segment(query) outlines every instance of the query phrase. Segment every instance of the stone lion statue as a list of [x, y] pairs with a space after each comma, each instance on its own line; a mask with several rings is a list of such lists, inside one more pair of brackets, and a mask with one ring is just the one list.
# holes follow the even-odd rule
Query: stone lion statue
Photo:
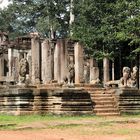
[[69, 85], [74, 84], [75, 76], [75, 69], [74, 64], [73, 57], [69, 57], [68, 71], [67, 77], [66, 75], [64, 78], [64, 83]]
[[122, 78], [121, 76], [120, 83], [120, 87], [129, 87], [129, 83], [130, 73], [130, 68], [128, 67], [123, 67], [123, 72], [122, 70], [123, 76]]
[[104, 85], [108, 87], [114, 85], [121, 87], [137, 87], [137, 79], [138, 75], [137, 77], [138, 67], [136, 66], [134, 66], [132, 72], [131, 72], [129, 67], [123, 67], [122, 74], [123, 72], [123, 75], [120, 79], [120, 80], [109, 81]]

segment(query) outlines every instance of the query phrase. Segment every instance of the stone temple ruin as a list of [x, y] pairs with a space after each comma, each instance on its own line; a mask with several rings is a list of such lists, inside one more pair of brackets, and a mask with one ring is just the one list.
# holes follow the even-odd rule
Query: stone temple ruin
[[108, 62], [106, 58], [104, 59], [103, 76], [103, 82], [101, 82], [100, 78], [100, 71], [96, 61], [90, 57], [86, 57], [83, 45], [78, 42], [66, 39], [59, 39], [55, 40], [43, 39], [40, 37], [38, 33], [31, 33], [26, 36], [19, 37], [12, 41], [9, 41], [8, 34], [1, 32], [0, 35], [0, 85], [0, 113], [11, 114], [15, 115], [36, 114], [45, 114], [49, 113], [56, 114], [71, 114], [69, 115], [80, 114], [112, 115], [120, 115], [120, 113], [136, 113], [140, 112], [140, 92], [137, 87], [138, 86], [137, 82], [138, 78], [137, 79], [138, 68], [134, 67], [132, 73], [129, 67], [124, 67], [122, 73], [122, 78], [119, 80], [115, 80], [109, 81], [108, 71], [108, 67], [106, 67]]

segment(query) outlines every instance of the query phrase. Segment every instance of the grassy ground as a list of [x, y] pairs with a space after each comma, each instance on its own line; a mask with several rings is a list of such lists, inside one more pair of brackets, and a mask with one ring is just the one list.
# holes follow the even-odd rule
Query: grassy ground
[[57, 116], [49, 115], [41, 116], [37, 115], [23, 116], [14, 116], [0, 115], [0, 130], [29, 130], [33, 131], [40, 130], [49, 130], [56, 132], [56, 131], [60, 132], [69, 133], [71, 136], [74, 132], [77, 135], [84, 135], [88, 136], [95, 135], [112, 135], [127, 136], [129, 140], [133, 140], [136, 136], [136, 140], [140, 135], [140, 114], [138, 115], [126, 115], [111, 117], [88, 116]]

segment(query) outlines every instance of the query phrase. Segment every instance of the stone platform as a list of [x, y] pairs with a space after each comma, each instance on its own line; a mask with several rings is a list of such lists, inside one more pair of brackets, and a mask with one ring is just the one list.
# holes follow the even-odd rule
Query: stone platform
[[120, 111], [120, 113], [122, 113], [135, 114], [140, 113], [140, 90], [139, 90], [135, 88], [123, 88], [121, 89], [117, 89], [116, 92], [115, 96], [117, 104], [118, 104], [118, 107]]
[[84, 114], [92, 114], [93, 112], [92, 107], [92, 103], [90, 98], [90, 94], [86, 91], [82, 89], [74, 89], [62, 88], [64, 89], [56, 88], [10, 88], [8, 89], [0, 89], [0, 113], [17, 115], [36, 114], [50, 114], [48, 113], [55, 114], [63, 114], [72, 115], [79, 114], [77, 115]]
[[87, 85], [84, 84], [80, 85], [76, 85], [75, 88], [61, 87], [63, 86], [59, 85], [53, 84], [55, 85], [37, 86], [31, 86], [27, 88], [20, 87], [14, 86], [4, 87], [0, 87], [0, 113], [3, 114], [21, 115], [32, 114], [60, 114], [73, 115], [88, 114], [108, 116], [115, 115], [119, 115], [122, 113], [136, 113], [140, 112], [140, 91], [136, 89], [106, 89], [99, 86]]

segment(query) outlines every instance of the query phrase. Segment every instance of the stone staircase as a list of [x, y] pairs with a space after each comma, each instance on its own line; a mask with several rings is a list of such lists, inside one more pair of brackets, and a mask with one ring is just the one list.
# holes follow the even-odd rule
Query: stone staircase
[[92, 88], [94, 89], [90, 89], [89, 92], [90, 93], [93, 106], [93, 113], [97, 114], [95, 115], [104, 116], [111, 116], [120, 115], [119, 108], [118, 110], [116, 99], [115, 101], [114, 92], [113, 90], [107, 90], [103, 88], [96, 88], [98, 89]]

